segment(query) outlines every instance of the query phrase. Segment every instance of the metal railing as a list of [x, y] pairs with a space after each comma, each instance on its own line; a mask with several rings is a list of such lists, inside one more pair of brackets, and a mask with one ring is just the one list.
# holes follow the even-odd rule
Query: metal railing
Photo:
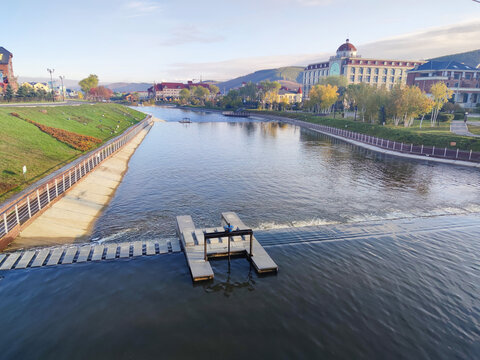
[[458, 149], [450, 149], [446, 147], [438, 147], [432, 146], [416, 145], [409, 143], [398, 142], [390, 140], [337, 128], [303, 121], [294, 119], [282, 118], [278, 118], [280, 121], [297, 125], [314, 130], [318, 130], [324, 133], [335, 135], [344, 138], [371, 145], [380, 148], [402, 153], [406, 153], [416, 155], [454, 160], [457, 160], [473, 162], [480, 162], [480, 152], [467, 151]]
[[97, 149], [75, 161], [68, 168], [53, 176], [48, 177], [31, 190], [17, 198], [5, 204], [0, 210], [0, 239], [11, 233], [41, 211], [56, 199], [67, 191], [109, 157], [117, 152], [142, 130], [150, 124], [151, 116], [147, 116], [142, 121], [132, 127], [123, 134], [109, 141]]

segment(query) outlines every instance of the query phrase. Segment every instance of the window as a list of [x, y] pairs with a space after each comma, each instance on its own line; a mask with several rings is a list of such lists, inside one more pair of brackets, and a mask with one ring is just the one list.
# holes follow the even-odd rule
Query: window
[[471, 74], [467, 74], [466, 76], [466, 80], [467, 78], [469, 80], [471, 76], [469, 75]]
[[354, 74], [355, 74], [356, 70], [356, 68], [352, 67], [351, 69], [351, 73]]
[[371, 73], [371, 68], [367, 68], [366, 70], [368, 75], [372, 74]]
[[390, 82], [393, 83], [395, 80], [394, 76], [391, 76], [390, 78]]
[[391, 75], [395, 75], [395, 69], [391, 69], [390, 72]]
[[354, 82], [355, 80], [355, 76], [353, 75], [351, 76], [350, 77], [350, 82]]
[[370, 76], [366, 76], [366, 82], [369, 83], [370, 83], [371, 79], [371, 77]]
[[375, 68], [374, 73], [376, 75], [380, 74], [379, 73], [379, 68]]
[[457, 79], [458, 80], [460, 76], [459, 74], [454, 74], [454, 79]]
[[386, 83], [387, 79], [387, 77], [385, 76], [382, 77], [382, 82], [385, 83]]
[[403, 75], [403, 70], [401, 69], [399, 69], [398, 72], [399, 75]]
[[377, 83], [378, 83], [378, 76], [374, 76], [374, 82]]
[[362, 74], [364, 73], [364, 68], [362, 67], [359, 68], [359, 73]]
[[363, 81], [363, 76], [359, 75], [361, 76], [358, 76], [358, 81], [361, 82]]
[[384, 68], [383, 70], [383, 74], [386, 75], [388, 74], [388, 69]]

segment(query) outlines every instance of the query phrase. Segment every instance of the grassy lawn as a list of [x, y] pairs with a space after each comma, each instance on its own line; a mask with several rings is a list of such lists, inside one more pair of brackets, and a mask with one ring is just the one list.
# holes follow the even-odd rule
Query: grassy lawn
[[[22, 118], [27, 118], [42, 124], [71, 131], [79, 134], [93, 136], [100, 139], [104, 142], [121, 133], [126, 129], [144, 118], [145, 114], [117, 104], [90, 104], [77, 106], [42, 107], [26, 108], [22, 107], [0, 108], [0, 203], [27, 186], [78, 157], [83, 153], [57, 140], [51, 136], [41, 131], [35, 126], [9, 114], [14, 112], [19, 114]], [[22, 169], [23, 165], [27, 166], [26, 182], [23, 178]]]
[[[456, 135], [450, 132], [450, 123], [446, 122], [431, 128], [428, 120], [423, 122], [422, 128], [419, 127], [419, 121], [416, 121], [412, 127], [408, 128], [401, 126], [396, 127], [392, 125], [383, 126], [369, 123], [338, 118], [335, 119], [328, 117], [315, 116], [311, 114], [301, 113], [293, 113], [270, 111], [257, 111], [258, 114], [269, 114], [293, 118], [310, 122], [348, 130], [408, 144], [412, 143], [416, 145], [434, 146], [443, 148], [445, 147], [455, 149], [480, 151], [480, 139]], [[456, 142], [456, 146], [450, 146], [450, 142]]]
[[468, 130], [472, 133], [478, 135], [480, 135], [480, 126], [472, 125], [466, 125], [468, 126]]

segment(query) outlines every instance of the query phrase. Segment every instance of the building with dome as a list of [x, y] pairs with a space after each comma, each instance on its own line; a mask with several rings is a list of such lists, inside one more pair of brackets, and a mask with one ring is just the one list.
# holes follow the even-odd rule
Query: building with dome
[[423, 61], [391, 60], [368, 58], [363, 58], [357, 54], [357, 48], [348, 40], [338, 48], [335, 56], [330, 57], [329, 61], [318, 63], [308, 65], [304, 70], [303, 75], [303, 89], [304, 99], [308, 98], [308, 94], [311, 88], [319, 82], [321, 78], [332, 75], [341, 75], [346, 77], [349, 84], [365, 83], [374, 86], [384, 86], [388, 89], [391, 89], [395, 83], [400, 83], [405, 84], [407, 79], [406, 71], [424, 63]]

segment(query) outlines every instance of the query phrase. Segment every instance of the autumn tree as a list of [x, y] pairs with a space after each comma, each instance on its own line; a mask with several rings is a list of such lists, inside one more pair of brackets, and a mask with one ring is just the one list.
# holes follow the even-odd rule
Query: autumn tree
[[270, 108], [272, 108], [274, 103], [276, 103], [278, 95], [278, 93], [281, 87], [281, 83], [274, 81], [275, 82], [268, 81], [264, 81], [260, 83], [261, 93], [262, 102], [265, 104], [269, 104]]
[[433, 98], [434, 104], [431, 114], [431, 127], [435, 126], [440, 109], [444, 106], [453, 95], [453, 91], [449, 89], [445, 83], [441, 82], [437, 82], [430, 88], [430, 92]]
[[188, 103], [191, 97], [191, 92], [187, 89], [185, 88], [180, 91], [179, 95], [181, 103], [184, 105]]
[[109, 99], [113, 96], [113, 91], [110, 89], [103, 86], [96, 86], [98, 87], [91, 88], [89, 91], [89, 96], [95, 100], [99, 101], [100, 100], [104, 100]]
[[209, 85], [209, 89], [210, 93], [213, 97], [217, 97], [216, 96], [220, 91], [219, 87], [213, 84], [211, 85]]
[[317, 112], [321, 111], [328, 112], [332, 106], [338, 99], [338, 87], [328, 84], [326, 85], [317, 85], [313, 86], [309, 93], [309, 105]]
[[97, 87], [99, 82], [98, 76], [93, 74], [91, 74], [86, 78], [85, 78], [78, 82], [80, 86], [85, 95], [87, 96], [90, 94], [90, 90]]

